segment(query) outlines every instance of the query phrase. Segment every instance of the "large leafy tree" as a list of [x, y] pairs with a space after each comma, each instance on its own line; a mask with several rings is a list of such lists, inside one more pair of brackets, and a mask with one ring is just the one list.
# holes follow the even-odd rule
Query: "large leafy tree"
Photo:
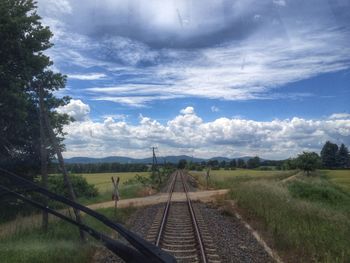
[[303, 153], [298, 155], [297, 160], [296, 158], [297, 167], [307, 173], [308, 176], [312, 170], [313, 171], [320, 167], [320, 158], [318, 154], [314, 152], [303, 152]]
[[333, 168], [337, 167], [337, 158], [338, 148], [337, 144], [332, 143], [329, 141], [327, 141], [323, 147], [321, 151], [321, 154], [322, 166], [326, 168]]
[[[53, 92], [65, 86], [65, 77], [48, 69], [53, 63], [43, 52], [52, 46], [50, 42], [52, 34], [48, 27], [44, 27], [41, 23], [40, 18], [36, 12], [36, 4], [31, 0], [0, 0], [0, 7], [0, 130], [0, 165], [15, 171], [25, 171], [34, 174], [38, 173], [40, 162], [40, 136], [38, 90], [39, 86], [43, 88], [44, 101], [50, 121], [57, 135], [63, 135], [62, 128], [69, 121], [68, 116], [59, 114], [53, 110], [58, 106], [64, 105], [69, 102], [68, 98], [59, 99], [54, 97]], [[49, 153], [48, 158], [53, 155]]]
[[[54, 156], [54, 151], [50, 146], [48, 133], [47, 129], [41, 134], [40, 124], [39, 93], [41, 94], [42, 102], [47, 118], [58, 140], [59, 147], [63, 148], [62, 140], [63, 136], [63, 125], [68, 123], [70, 119], [67, 115], [60, 115], [54, 110], [59, 106], [63, 106], [69, 102], [69, 97], [59, 98], [54, 97], [54, 91], [64, 88], [66, 80], [62, 74], [51, 72], [50, 67], [53, 63], [48, 56], [43, 53], [52, 46], [50, 40], [52, 34], [48, 27], [42, 26], [40, 18], [36, 12], [36, 3], [31, 0], [0, 0], [0, 7], [0, 167], [4, 167], [10, 170], [32, 178], [40, 172], [41, 164], [46, 162]], [[27, 208], [18, 203], [16, 207], [12, 205], [10, 210], [6, 206], [11, 203], [2, 199], [0, 214], [9, 218], [19, 211], [25, 213]], [[41, 154], [43, 147], [48, 154]]]

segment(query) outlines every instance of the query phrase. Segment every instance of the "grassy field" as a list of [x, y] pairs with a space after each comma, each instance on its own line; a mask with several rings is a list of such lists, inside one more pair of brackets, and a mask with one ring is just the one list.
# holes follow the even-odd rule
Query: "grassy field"
[[[286, 262], [350, 262], [350, 204], [349, 179], [347, 171], [319, 171], [308, 177], [296, 171], [266, 171], [244, 170], [221, 171], [212, 171], [211, 176], [210, 186], [216, 188], [231, 188], [230, 197], [234, 199], [246, 218], [255, 219], [251, 222], [272, 242], [274, 247], [285, 257]], [[195, 173], [196, 177], [205, 182], [203, 173]]]
[[89, 184], [92, 184], [96, 186], [100, 194], [96, 197], [88, 200], [82, 198], [80, 201], [85, 204], [97, 203], [99, 202], [110, 201], [112, 195], [113, 187], [111, 179], [112, 176], [116, 177], [120, 177], [120, 194], [123, 199], [127, 198], [140, 197], [147, 195], [147, 191], [145, 191], [144, 187], [140, 183], [126, 184], [124, 183], [133, 178], [137, 175], [148, 177], [150, 173], [146, 172], [129, 172], [125, 173], [106, 173], [84, 174], [78, 174], [83, 176], [87, 180]]
[[141, 176], [149, 176], [149, 172], [128, 172], [126, 173], [105, 173], [85, 174], [78, 174], [81, 175], [87, 179], [88, 183], [93, 184], [98, 188], [99, 192], [113, 191], [112, 190], [113, 188], [111, 178], [112, 176], [116, 177], [120, 177], [120, 186], [123, 186], [123, 183], [133, 178], [138, 174]]
[[[90, 237], [87, 243], [83, 244], [79, 242], [79, 236], [77, 228], [63, 221], [50, 223], [50, 227], [48, 232], [44, 233], [39, 229], [35, 229], [23, 231], [19, 230], [16, 234], [6, 238], [0, 239], [0, 258], [2, 263], [44, 263], [48, 262], [63, 263], [69, 262], [72, 263], [91, 262], [92, 257], [97, 246], [101, 244]], [[134, 208], [122, 209], [118, 210], [117, 218], [115, 217], [113, 208], [97, 210], [101, 213], [120, 222], [125, 223], [126, 219], [134, 212]], [[84, 222], [96, 229], [105, 233], [110, 234], [110, 230], [103, 225], [92, 218], [87, 216], [84, 217]]]
[[330, 181], [339, 186], [350, 193], [350, 170], [323, 170], [320, 172], [326, 176], [327, 176]]

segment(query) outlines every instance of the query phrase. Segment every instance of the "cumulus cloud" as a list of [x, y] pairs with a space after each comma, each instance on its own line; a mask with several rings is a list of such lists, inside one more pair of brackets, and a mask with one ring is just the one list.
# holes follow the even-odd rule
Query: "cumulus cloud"
[[180, 113], [184, 114], [185, 115], [189, 115], [194, 114], [194, 108], [189, 106], [185, 108], [180, 111]]
[[57, 111], [58, 112], [67, 114], [72, 117], [78, 122], [87, 120], [90, 112], [90, 107], [89, 105], [84, 103], [80, 100], [78, 100], [72, 99], [69, 104], [66, 105], [58, 108]]
[[67, 146], [67, 156], [102, 156], [115, 154], [131, 156], [149, 156], [149, 146], [158, 145], [162, 154], [191, 154], [201, 157], [210, 157], [220, 155], [231, 157], [245, 155], [258, 155], [265, 158], [279, 159], [294, 156], [302, 150], [319, 151], [325, 140], [340, 141], [350, 146], [350, 120], [345, 118], [316, 120], [295, 117], [290, 119], [266, 121], [258, 121], [246, 119], [230, 118], [221, 117], [213, 121], [206, 122], [200, 116], [196, 115], [193, 107], [188, 107], [180, 111], [179, 115], [163, 124], [156, 120], [141, 115], [138, 124], [132, 124], [122, 120], [117, 120], [112, 117], [108, 117], [102, 122], [95, 122], [89, 119], [79, 122], [74, 122], [65, 128], [68, 134], [65, 142]]

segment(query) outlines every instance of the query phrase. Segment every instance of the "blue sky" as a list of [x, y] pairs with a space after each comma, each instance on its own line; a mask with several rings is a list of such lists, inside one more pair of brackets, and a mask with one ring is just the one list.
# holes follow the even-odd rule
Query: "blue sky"
[[191, 154], [199, 157], [257, 155], [266, 158], [278, 159], [293, 156], [303, 150], [318, 151], [325, 141], [329, 140], [350, 145], [350, 109], [348, 101], [350, 97], [350, 2], [346, 0], [312, 0], [308, 1], [293, 0], [208, 0], [148, 1], [134, 0], [126, 1], [118, 0], [84, 1], [84, 5], [77, 1], [69, 0], [38, 0], [39, 14], [54, 33], [53, 41], [55, 46], [47, 52], [55, 63], [53, 69], [68, 75], [67, 88], [57, 95], [69, 95], [73, 98], [72, 103], [58, 110], [73, 115], [77, 121], [67, 127], [66, 156], [94, 156], [123, 155], [137, 157], [150, 156], [150, 146], [158, 146], [160, 155], [173, 154]]

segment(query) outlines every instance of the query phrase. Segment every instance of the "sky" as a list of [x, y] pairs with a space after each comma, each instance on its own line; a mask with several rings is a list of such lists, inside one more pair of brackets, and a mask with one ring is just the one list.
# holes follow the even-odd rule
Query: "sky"
[[280, 159], [292, 157], [303, 151], [319, 151], [327, 140], [350, 145], [350, 0], [146, 0], [87, 0], [83, 2], [71, 0], [38, 0], [38, 12], [54, 34], [52, 41], [55, 46], [46, 52], [54, 62], [53, 69], [68, 76], [67, 88], [59, 92], [57, 96], [68, 95], [72, 97], [71, 103], [57, 110], [70, 115], [77, 120], [64, 128], [67, 133], [65, 157], [81, 156], [98, 157], [117, 155], [136, 157], [147, 157], [151, 155], [151, 146], [158, 146], [158, 155], [177, 155], [184, 154], [207, 158], [217, 156], [236, 157], [248, 155], [271, 159]]

